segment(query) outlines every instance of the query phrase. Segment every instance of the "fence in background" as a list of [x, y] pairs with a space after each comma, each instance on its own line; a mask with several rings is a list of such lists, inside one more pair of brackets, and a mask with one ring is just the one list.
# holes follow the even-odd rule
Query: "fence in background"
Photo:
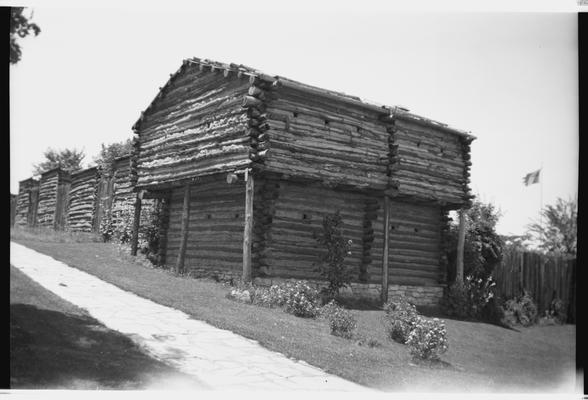
[[575, 303], [576, 299], [576, 259], [563, 256], [547, 255], [536, 253], [511, 250], [506, 252], [501, 263], [495, 267], [493, 275], [496, 282], [495, 294], [504, 299], [509, 299], [521, 295], [524, 289], [530, 292], [536, 302], [540, 315], [546, 311], [553, 299], [558, 298], [564, 301], [569, 323], [575, 323], [576, 313]]

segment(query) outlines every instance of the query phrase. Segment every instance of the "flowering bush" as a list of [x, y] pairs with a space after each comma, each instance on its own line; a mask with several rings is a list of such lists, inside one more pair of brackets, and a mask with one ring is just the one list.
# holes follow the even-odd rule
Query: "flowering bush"
[[463, 282], [456, 282], [450, 286], [444, 298], [443, 305], [446, 313], [450, 316], [456, 316], [462, 318], [474, 318], [478, 319], [482, 317], [483, 311], [494, 296], [493, 289], [496, 285], [491, 276], [487, 278], [475, 278], [472, 276], [467, 276]]
[[254, 290], [254, 295], [253, 300], [254, 304], [262, 306], [271, 308], [276, 307], [280, 307], [284, 306], [287, 300], [288, 296], [288, 292], [283, 285], [273, 285], [270, 287], [256, 287]]
[[306, 317], [313, 318], [317, 316], [319, 311], [319, 295], [318, 291], [312, 288], [306, 283], [302, 281], [298, 281], [294, 283], [287, 282], [277, 285], [273, 285], [269, 288], [263, 287], [256, 287], [249, 283], [237, 283], [236, 288], [231, 290], [228, 297], [239, 301], [240, 296], [244, 298], [243, 294], [246, 290], [249, 301], [256, 305], [273, 308], [274, 307], [283, 307], [284, 311], [300, 317]]
[[353, 314], [349, 311], [341, 307], [335, 306], [336, 307], [331, 307], [331, 309], [328, 317], [330, 330], [332, 335], [339, 336], [347, 339], [351, 339], [353, 337], [353, 333], [356, 327], [356, 320]]
[[392, 301], [385, 304], [384, 307], [385, 315], [384, 320], [387, 333], [390, 338], [400, 343], [405, 344], [408, 338], [410, 333], [414, 327], [418, 317], [418, 314], [415, 306], [409, 303], [403, 296], [397, 301]]
[[525, 290], [520, 297], [506, 301], [505, 306], [505, 322], [511, 325], [518, 324], [525, 326], [530, 326], [537, 322], [538, 312], [537, 307], [530, 293]]
[[408, 337], [406, 344], [409, 346], [410, 352], [413, 357], [425, 360], [439, 360], [440, 355], [446, 352], [448, 348], [447, 336], [445, 322], [436, 318], [428, 319], [418, 316], [416, 320], [415, 324]]
[[312, 288], [302, 281], [298, 281], [293, 284], [286, 283], [285, 287], [286, 293], [286, 300], [284, 304], [285, 311], [296, 316], [313, 318], [317, 316], [318, 312], [319, 295], [318, 291]]

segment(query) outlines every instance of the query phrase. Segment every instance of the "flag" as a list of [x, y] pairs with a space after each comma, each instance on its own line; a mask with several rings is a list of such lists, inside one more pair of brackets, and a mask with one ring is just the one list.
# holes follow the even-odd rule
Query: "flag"
[[537, 183], [539, 183], [540, 173], [541, 170], [538, 170], [527, 174], [523, 179], [523, 181], [525, 185], [526, 186]]

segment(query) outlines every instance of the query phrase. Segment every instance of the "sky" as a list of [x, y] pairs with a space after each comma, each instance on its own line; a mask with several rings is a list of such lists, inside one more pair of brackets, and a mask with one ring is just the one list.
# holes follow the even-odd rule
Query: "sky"
[[[344, 92], [380, 104], [405, 106], [410, 111], [470, 132], [478, 138], [472, 144], [471, 188], [484, 202], [492, 202], [503, 213], [496, 230], [502, 234], [522, 234], [530, 221], [538, 218], [540, 206], [554, 203], [558, 197], [576, 197], [578, 181], [578, 103], [577, 14], [570, 12], [482, 12], [465, 8], [442, 12], [390, 8], [379, 2], [288, 2], [280, 8], [267, 1], [205, 3], [206, 7], [183, 8], [175, 1], [166, 6], [120, 7], [108, 0], [97, 6], [74, 8], [78, 2], [24, 2], [35, 7], [32, 21], [40, 26], [41, 34], [21, 40], [23, 54], [21, 62], [10, 68], [10, 192], [18, 193], [18, 181], [31, 177], [33, 164], [41, 161], [46, 148], [78, 148], [86, 152], [86, 162], [91, 162], [100, 150], [100, 144], [122, 141], [132, 136], [131, 127], [184, 58], [196, 57], [247, 65], [273, 75], [279, 75], [328, 89]], [[522, 182], [523, 176], [542, 167], [541, 183], [525, 187]]]

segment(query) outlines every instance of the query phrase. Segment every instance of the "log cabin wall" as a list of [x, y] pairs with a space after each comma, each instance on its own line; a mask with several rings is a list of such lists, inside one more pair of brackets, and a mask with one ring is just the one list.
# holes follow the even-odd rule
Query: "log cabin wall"
[[63, 185], [67, 182], [69, 182], [69, 174], [68, 174], [58, 168], [48, 171], [41, 175], [39, 186], [39, 192], [36, 224], [41, 227], [48, 227], [55, 228], [62, 222], [55, 217], [60, 217], [64, 214], [59, 214], [58, 208], [61, 204], [60, 202], [65, 201], [64, 193], [60, 193], [60, 185]]
[[[429, 204], [420, 204], [413, 202], [406, 202], [393, 199], [390, 202], [390, 233], [388, 267], [389, 285], [435, 286], [444, 282], [444, 272], [441, 261], [442, 257], [441, 249], [442, 245], [442, 210], [439, 205]], [[369, 281], [374, 283], [381, 282], [383, 245], [383, 201], [378, 200], [380, 206], [377, 211], [377, 218], [371, 222], [374, 232], [374, 239], [372, 249], [372, 261], [368, 267]]]
[[359, 280], [360, 271], [364, 257], [364, 220], [366, 196], [358, 193], [332, 190], [318, 185], [308, 185], [281, 180], [276, 183], [278, 192], [272, 208], [273, 213], [271, 226], [268, 233], [270, 239], [266, 245], [265, 257], [268, 269], [268, 275], [272, 277], [310, 279], [320, 279], [320, 275], [316, 270], [320, 262], [320, 257], [324, 252], [324, 247], [317, 242], [316, 235], [322, 232], [323, 217], [339, 210], [342, 218], [344, 237], [352, 241], [351, 250], [351, 255], [347, 256], [345, 262], [352, 269], [355, 281]]
[[36, 221], [36, 214], [38, 201], [39, 181], [30, 178], [19, 182], [19, 192], [17, 196], [15, 222], [15, 226], [34, 226]]
[[67, 225], [70, 230], [75, 231], [80, 231], [91, 232], [93, 229], [93, 222], [95, 207], [96, 186], [98, 182], [98, 169], [95, 167], [77, 172], [72, 174], [72, 179], [69, 197], [69, 203], [67, 217]]
[[[215, 276], [221, 278], [241, 276], [242, 270], [242, 264], [245, 193], [244, 183], [242, 179], [229, 185], [226, 181], [226, 174], [216, 176], [212, 181], [195, 183], [190, 186], [190, 203], [189, 226], [185, 259], [185, 271], [194, 276]], [[168, 267], [176, 264], [180, 243], [181, 220], [183, 201], [183, 187], [171, 189], [168, 212], [168, 227], [165, 242], [165, 262]]]
[[249, 164], [250, 139], [247, 133], [248, 118], [245, 110], [240, 106], [249, 88], [249, 80], [238, 77], [235, 72], [221, 71], [209, 65], [185, 62], [159, 94], [134, 127], [136, 133], [133, 166], [137, 188], [150, 187], [189, 178], [242, 168]]
[[279, 88], [272, 91], [267, 102], [267, 118], [270, 128], [268, 132], [270, 148], [265, 161], [267, 171], [287, 173], [293, 176], [315, 179], [330, 184], [342, 184], [355, 187], [382, 190], [388, 186], [387, 168], [388, 164], [388, 134], [386, 124], [380, 121], [377, 112], [331, 100], [326, 100], [318, 96], [312, 96], [300, 91], [284, 88]]
[[392, 164], [391, 183], [401, 197], [428, 200], [451, 205], [456, 209], [468, 202], [472, 197], [469, 191], [469, 144], [470, 140], [465, 135], [453, 134], [449, 132], [443, 127], [425, 123], [418, 118], [401, 114], [397, 114], [394, 119], [394, 128], [392, 133], [394, 149]]

